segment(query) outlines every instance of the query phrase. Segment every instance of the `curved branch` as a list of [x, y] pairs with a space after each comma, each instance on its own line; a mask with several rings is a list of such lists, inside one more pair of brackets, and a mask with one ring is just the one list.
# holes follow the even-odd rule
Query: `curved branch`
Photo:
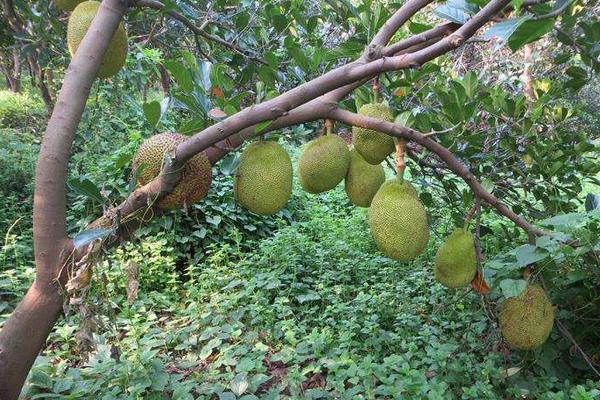
[[410, 17], [435, 0], [411, 0], [404, 4], [401, 8], [397, 10], [391, 18], [386, 21], [386, 22], [372, 40], [369, 46], [378, 46], [382, 47], [387, 45], [390, 40], [402, 25], [407, 22]]
[[195, 34], [201, 36], [206, 39], [215, 42], [239, 54], [257, 61], [263, 64], [268, 64], [265, 60], [246, 53], [237, 46], [215, 35], [210, 34], [204, 30], [205, 23], [202, 27], [198, 27], [191, 21], [183, 15], [173, 10], [169, 9], [165, 10], [165, 5], [159, 1], [155, 0], [133, 0], [133, 6], [149, 8], [164, 12], [173, 18], [179, 21], [183, 24]]
[[55, 281], [64, 260], [70, 254], [71, 244], [67, 236], [65, 214], [67, 169], [70, 149], [92, 85], [104, 55], [126, 9], [125, 2], [118, 0], [104, 0], [69, 66], [58, 98], [45, 132], [36, 167], [33, 222], [34, 248], [36, 267], [36, 280], [5, 324], [0, 332], [0, 399], [17, 399], [27, 374], [44, 343], [62, 308], [62, 299]]
[[450, 170], [463, 179], [467, 185], [471, 188], [475, 195], [496, 209], [500, 213], [512, 221], [526, 232], [538, 236], [546, 235], [546, 232], [534, 226], [511, 210], [497, 198], [486, 190], [478, 181], [468, 168], [446, 148], [417, 131], [388, 122], [374, 118], [368, 117], [337, 108], [328, 113], [329, 118], [351, 125], [375, 130], [386, 133], [392, 136], [413, 141], [421, 145], [437, 155], [440, 159], [444, 161]]

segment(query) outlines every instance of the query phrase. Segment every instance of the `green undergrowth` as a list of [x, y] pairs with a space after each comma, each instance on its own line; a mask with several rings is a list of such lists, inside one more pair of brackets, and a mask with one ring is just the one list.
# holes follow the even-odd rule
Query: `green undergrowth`
[[[295, 223], [281, 227], [272, 237], [243, 245], [235, 242], [210, 246], [208, 258], [187, 267], [187, 280], [178, 279], [169, 257], [173, 250], [156, 238], [154, 244], [142, 244], [144, 257], [115, 253], [95, 271], [96, 277], [85, 307], [102, 315], [96, 320], [81, 317], [74, 306], [68, 318], [51, 335], [46, 349], [38, 359], [26, 387], [26, 398], [103, 399], [278, 399], [282, 398], [383, 399], [594, 399], [600, 394], [598, 384], [583, 380], [575, 383], [543, 370], [536, 361], [540, 353], [509, 354], [498, 350], [499, 335], [479, 297], [471, 292], [446, 290], [432, 280], [433, 245], [414, 263], [400, 264], [378, 255], [365, 224], [366, 211], [349, 207], [341, 187], [324, 196], [304, 196], [297, 209]], [[140, 267], [139, 277], [126, 278], [132, 262]], [[134, 288], [137, 282], [142, 289], [128, 301], [126, 287]], [[81, 339], [93, 345], [90, 352], [80, 351]], [[78, 332], [78, 321], [91, 328]]]

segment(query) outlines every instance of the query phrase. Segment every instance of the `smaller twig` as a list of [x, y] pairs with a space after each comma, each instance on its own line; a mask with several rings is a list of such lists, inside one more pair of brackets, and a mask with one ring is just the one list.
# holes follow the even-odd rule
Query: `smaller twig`
[[406, 141], [400, 138], [396, 138], [396, 170], [398, 176], [403, 177], [406, 166], [405, 156], [406, 152]]
[[476, 213], [480, 205], [479, 199], [478, 197], [474, 205], [469, 209], [465, 215], [464, 221], [464, 225], [466, 228], [469, 224], [471, 220]]
[[396, 176], [397, 174], [397, 172], [395, 167], [388, 157], [386, 157], [385, 161], [389, 168], [393, 171]]
[[379, 103], [380, 91], [379, 76], [376, 76], [373, 80], [372, 90], [374, 103]]
[[535, 16], [531, 20], [536, 20], [547, 19], [555, 17], [561, 14], [571, 5], [572, 1], [573, 0], [569, 0], [565, 2], [565, 3], [555, 10], [546, 14]]
[[481, 199], [477, 196], [475, 205], [476, 207], [476, 214], [475, 237], [475, 246], [476, 252], [477, 268], [483, 276], [482, 265], [483, 267], [483, 257], [481, 247], [481, 240], [480, 242], [481, 234]]
[[324, 128], [325, 126], [325, 134], [330, 135], [333, 133], [334, 125], [334, 124], [333, 120], [329, 119], [325, 119]]
[[455, 129], [459, 124], [455, 124], [455, 125], [449, 128], [443, 130], [437, 131], [434, 130], [423, 134], [424, 137], [428, 137], [433, 136], [439, 134], [447, 133]]

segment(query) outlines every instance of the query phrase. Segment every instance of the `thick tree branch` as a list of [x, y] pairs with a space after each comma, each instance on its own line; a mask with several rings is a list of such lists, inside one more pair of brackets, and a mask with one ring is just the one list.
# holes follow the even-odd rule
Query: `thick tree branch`
[[394, 14], [390, 19], [388, 19], [371, 41], [370, 47], [379, 47], [381, 48], [387, 45], [388, 43], [398, 30], [402, 26], [416, 13], [424, 7], [433, 2], [433, 0], [413, 0], [407, 2], [399, 9]]
[[423, 32], [388, 46], [384, 51], [384, 56], [390, 56], [397, 55], [400, 51], [405, 50], [417, 45], [427, 42], [432, 39], [439, 38], [450, 34], [460, 27], [460, 25], [453, 23], [445, 23]]

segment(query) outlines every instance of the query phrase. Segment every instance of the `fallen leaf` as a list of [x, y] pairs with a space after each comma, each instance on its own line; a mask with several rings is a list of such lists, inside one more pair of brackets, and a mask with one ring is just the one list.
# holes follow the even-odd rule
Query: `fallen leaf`
[[478, 270], [474, 279], [472, 280], [471, 285], [474, 290], [483, 295], [485, 295], [489, 293], [490, 292], [490, 288], [485, 281], [481, 272], [481, 271]]

